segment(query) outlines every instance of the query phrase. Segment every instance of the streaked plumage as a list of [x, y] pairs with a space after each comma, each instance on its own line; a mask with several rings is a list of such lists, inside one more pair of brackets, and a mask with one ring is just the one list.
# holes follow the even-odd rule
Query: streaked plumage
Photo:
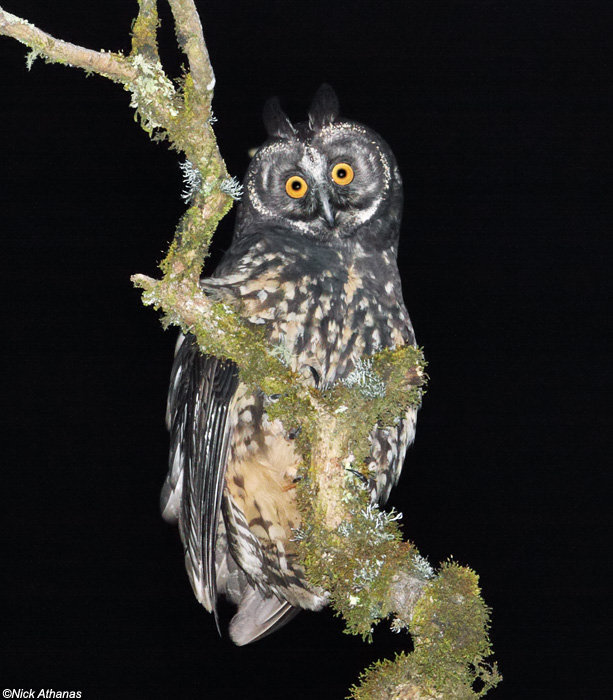
[[[249, 322], [262, 325], [271, 341], [282, 346], [291, 366], [321, 389], [350, 376], [359, 360], [381, 348], [416, 342], [403, 300], [396, 260], [402, 204], [401, 178], [388, 144], [365, 126], [339, 119], [335, 94], [326, 85], [319, 90], [310, 109], [308, 123], [292, 125], [275, 101], [265, 107], [265, 121], [270, 138], [254, 156], [245, 179], [245, 197], [239, 208], [233, 243], [213, 276], [202, 280], [202, 288], [214, 298], [239, 300]], [[248, 392], [232, 363], [201, 355], [189, 335], [178, 347], [170, 386], [167, 417], [171, 435], [170, 470], [162, 492], [163, 517], [179, 524], [188, 572], [197, 599], [210, 611], [215, 611], [218, 592], [239, 606], [229, 633], [237, 645], [255, 641], [288, 621], [301, 608], [316, 610], [326, 604], [326, 594], [310, 588], [297, 561], [292, 531], [300, 526], [294, 490], [299, 462], [291, 430], [267, 418], [266, 405], [272, 398]], [[399, 475], [406, 450], [414, 438], [416, 410], [411, 410], [395, 428], [373, 429], [370, 462], [373, 501], [385, 502]]]

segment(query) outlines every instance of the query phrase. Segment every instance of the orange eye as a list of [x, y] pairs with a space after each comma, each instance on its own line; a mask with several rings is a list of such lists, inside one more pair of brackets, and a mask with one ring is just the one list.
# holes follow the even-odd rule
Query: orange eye
[[332, 178], [337, 184], [342, 185], [347, 185], [351, 183], [354, 178], [354, 173], [353, 169], [349, 164], [345, 163], [338, 163], [333, 167], [332, 172]]
[[291, 197], [296, 199], [304, 197], [308, 189], [307, 182], [301, 177], [296, 175], [291, 177], [286, 181], [285, 188], [287, 194]]

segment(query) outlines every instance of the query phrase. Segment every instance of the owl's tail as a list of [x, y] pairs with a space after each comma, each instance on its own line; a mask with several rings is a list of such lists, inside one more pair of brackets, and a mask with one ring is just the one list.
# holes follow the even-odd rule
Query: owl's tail
[[300, 610], [287, 602], [278, 600], [274, 595], [267, 598], [259, 591], [250, 586], [244, 593], [237, 612], [232, 619], [229, 628], [230, 636], [234, 643], [240, 646], [259, 640], [277, 630], [296, 616]]
[[297, 615], [300, 609], [285, 601], [280, 600], [272, 594], [267, 596], [250, 584], [241, 568], [237, 564], [227, 549], [217, 568], [217, 590], [238, 606], [238, 610], [230, 622], [229, 631], [230, 636], [234, 643], [240, 646], [256, 641], [270, 634], [284, 625]]

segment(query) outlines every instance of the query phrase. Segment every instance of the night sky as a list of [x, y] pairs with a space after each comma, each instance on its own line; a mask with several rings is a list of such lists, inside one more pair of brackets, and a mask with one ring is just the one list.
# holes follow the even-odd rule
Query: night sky
[[[449, 557], [478, 571], [485, 599], [493, 609], [492, 640], [504, 681], [491, 698], [604, 698], [611, 693], [606, 671], [612, 589], [603, 572], [609, 557], [605, 519], [610, 510], [610, 292], [610, 230], [605, 227], [607, 156], [604, 136], [613, 116], [610, 101], [612, 12], [611, 2], [514, 0], [364, 2], [203, 1], [198, 2], [217, 79], [214, 106], [219, 143], [230, 173], [242, 178], [250, 150], [265, 139], [260, 114], [265, 99], [278, 94], [292, 119], [302, 120], [316, 87], [324, 80], [336, 87], [343, 115], [376, 129], [393, 147], [405, 182], [405, 207], [399, 259], [406, 304], [429, 363], [430, 384], [419, 416], [417, 438], [389, 504], [404, 513], [404, 532], [434, 564]], [[83, 698], [340, 699], [365, 665], [411, 645], [409, 639], [377, 627], [372, 646], [342, 633], [342, 622], [329, 612], [303, 614], [264, 641], [240, 649], [218, 635], [212, 617], [195, 602], [185, 571], [178, 532], [159, 517], [158, 496], [166, 471], [165, 397], [176, 331], [163, 331], [155, 311], [143, 307], [128, 278], [135, 272], [155, 275], [183, 208], [178, 154], [150, 141], [134, 122], [128, 93], [106, 80], [38, 60], [27, 73], [24, 46], [0, 36], [0, 181], [3, 323], [1, 590], [0, 686], [82, 691]], [[57, 36], [89, 47], [129, 51], [129, 30], [137, 2], [2, 0], [2, 6]], [[178, 75], [181, 59], [174, 45], [170, 12], [162, 7], [162, 57], [171, 74]], [[229, 243], [234, 219], [230, 213], [215, 238], [209, 272]], [[222, 619], [227, 622], [232, 608], [222, 605]]]

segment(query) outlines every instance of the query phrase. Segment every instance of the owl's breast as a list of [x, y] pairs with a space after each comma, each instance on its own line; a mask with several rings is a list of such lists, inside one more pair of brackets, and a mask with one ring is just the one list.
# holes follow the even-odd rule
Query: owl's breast
[[356, 360], [362, 356], [371, 354], [384, 347], [393, 347], [414, 341], [408, 315], [402, 299], [397, 271], [393, 269], [387, 279], [382, 279], [371, 270], [355, 262], [342, 269], [331, 267], [315, 270], [303, 270], [301, 275], [281, 268], [252, 280], [241, 286], [241, 297], [248, 320], [256, 324], [264, 324], [268, 330], [271, 342], [278, 344], [294, 370], [301, 371], [305, 366], [314, 369], [322, 385], [329, 385], [348, 375], [354, 369]]

